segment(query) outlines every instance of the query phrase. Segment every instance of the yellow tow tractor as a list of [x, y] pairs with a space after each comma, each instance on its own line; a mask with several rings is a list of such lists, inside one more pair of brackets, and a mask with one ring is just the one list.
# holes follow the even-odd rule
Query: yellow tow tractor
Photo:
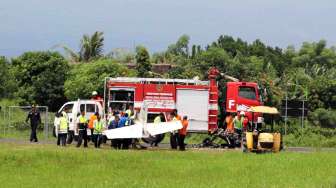
[[[272, 107], [264, 106], [257, 106], [249, 108], [251, 109], [248, 110], [253, 113], [262, 113], [263, 115], [267, 115], [267, 114], [271, 115], [272, 121], [271, 126], [271, 130], [263, 130], [261, 125], [256, 123], [254, 124], [244, 133], [243, 138], [243, 145], [244, 149], [242, 149], [246, 152], [254, 152], [258, 153], [269, 152], [279, 152], [282, 148], [282, 137], [280, 132], [276, 132], [273, 128], [274, 124], [274, 115], [278, 115], [280, 113], [279, 112], [276, 108]], [[253, 114], [252, 117], [254, 117]]]

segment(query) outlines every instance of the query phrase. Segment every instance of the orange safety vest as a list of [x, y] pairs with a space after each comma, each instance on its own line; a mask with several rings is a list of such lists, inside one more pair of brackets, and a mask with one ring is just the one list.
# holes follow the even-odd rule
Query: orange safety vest
[[94, 115], [91, 115], [88, 125], [89, 130], [90, 129], [91, 129], [95, 128], [93, 126], [95, 125], [93, 125], [95, 120], [97, 119], [97, 116], [93, 114]]
[[233, 117], [231, 116], [227, 116], [225, 120], [227, 125], [226, 130], [230, 132], [234, 132]]
[[179, 134], [182, 135], [186, 135], [187, 134], [188, 120], [182, 120], [182, 125], [183, 127], [179, 130]]

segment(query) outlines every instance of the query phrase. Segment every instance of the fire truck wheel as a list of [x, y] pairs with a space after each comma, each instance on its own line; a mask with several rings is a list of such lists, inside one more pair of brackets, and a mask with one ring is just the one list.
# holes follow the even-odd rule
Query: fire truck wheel
[[160, 135], [151, 136], [147, 138], [142, 138], [142, 139], [145, 143], [150, 144], [152, 145], [156, 143], [157, 144], [159, 144], [164, 138], [165, 134], [158, 134]]

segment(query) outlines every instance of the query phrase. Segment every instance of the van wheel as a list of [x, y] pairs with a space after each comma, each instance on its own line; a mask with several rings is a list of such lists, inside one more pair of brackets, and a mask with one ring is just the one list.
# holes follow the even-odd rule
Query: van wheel
[[142, 138], [143, 141], [148, 144], [152, 144], [151, 145], [156, 143], [159, 144], [164, 138], [165, 134], [158, 134], [160, 135], [151, 136], [147, 138]]

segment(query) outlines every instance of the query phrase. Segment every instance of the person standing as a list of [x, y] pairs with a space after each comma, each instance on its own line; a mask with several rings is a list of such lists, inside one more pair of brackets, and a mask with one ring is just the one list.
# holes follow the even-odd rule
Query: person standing
[[103, 124], [103, 123], [101, 119], [101, 117], [98, 113], [97, 115], [97, 119], [93, 122], [93, 137], [95, 148], [100, 148], [100, 147], [102, 140], [103, 136], [102, 138], [103, 127], [104, 129]]
[[87, 141], [88, 143], [87, 134], [87, 127], [88, 121], [86, 117], [85, 116], [85, 112], [86, 111], [82, 110], [80, 115], [77, 120], [77, 129], [79, 134], [78, 136], [78, 140], [77, 147], [80, 147], [82, 143], [83, 139], [84, 141], [84, 147], [88, 147]]
[[243, 123], [244, 116], [244, 112], [240, 112], [238, 117], [238, 115], [235, 116], [234, 121], [234, 128], [236, 133], [240, 135], [241, 135], [242, 131]]
[[231, 113], [229, 111], [225, 119], [226, 127], [226, 132], [229, 133], [233, 133], [234, 131], [234, 120]]
[[[114, 129], [118, 127], [119, 119], [119, 115], [115, 115], [113, 120], [111, 121], [110, 122], [108, 128], [109, 129]], [[118, 147], [118, 139], [111, 139], [111, 147], [113, 147], [115, 149], [119, 148]]]
[[[123, 127], [128, 126], [129, 121], [128, 114], [126, 113], [122, 113], [121, 117], [118, 124], [118, 128], [122, 128]], [[129, 145], [129, 139], [123, 138], [125, 139], [119, 139], [118, 144], [118, 149], [128, 149]]]
[[189, 123], [188, 121], [188, 117], [186, 116], [184, 116], [182, 122], [182, 126], [183, 126], [179, 131], [179, 140], [178, 138], [179, 144], [179, 149], [182, 151], [186, 150], [185, 149], [185, 145], [184, 141], [187, 134], [187, 128]]
[[37, 135], [36, 130], [37, 132], [37, 128], [39, 124], [40, 122], [41, 124], [41, 120], [40, 113], [36, 110], [36, 106], [34, 105], [32, 105], [32, 109], [31, 110], [28, 114], [27, 119], [26, 117], [26, 121], [27, 123], [29, 119], [30, 121], [31, 131], [30, 138], [30, 142], [38, 142]]
[[[178, 131], [172, 131], [170, 137], [170, 141], [171, 149], [177, 149], [178, 141]], [[175, 111], [171, 112], [172, 121], [179, 121], [181, 120], [180, 116], [177, 115], [177, 110], [173, 110]]]
[[57, 144], [59, 147], [60, 143], [60, 137], [58, 135], [59, 131], [60, 121], [61, 113], [57, 113], [55, 114], [54, 127], [54, 133], [53, 133], [54, 135], [57, 139]]
[[[75, 130], [77, 126], [77, 122], [75, 123], [71, 123], [70, 121], [68, 135], [67, 140], [67, 144], [71, 144], [74, 139], [75, 134]], [[80, 115], [80, 113], [78, 113], [76, 117], [77, 119], [77, 121]]]
[[97, 102], [101, 103], [102, 106], [103, 104], [103, 99], [100, 95], [99, 96], [97, 91], [93, 91], [92, 93], [91, 100], [97, 101]]
[[[153, 122], [154, 124], [158, 124], [162, 122], [163, 119], [164, 121], [164, 115], [165, 114], [161, 113], [159, 115], [155, 117]], [[161, 139], [153, 139], [156, 140], [151, 143], [151, 147], [158, 147], [158, 141], [156, 141]], [[160, 134], [158, 135], [154, 136], [157, 138], [161, 138], [165, 135], [164, 134]]]
[[95, 112], [95, 113], [91, 115], [89, 120], [88, 127], [90, 130], [91, 135], [90, 137], [92, 142], [96, 142], [94, 140], [93, 134], [94, 130], [94, 121], [97, 120], [97, 116], [99, 115], [98, 112]]
[[[61, 145], [62, 146], [66, 146], [66, 141], [68, 129], [69, 126], [67, 117], [63, 114], [60, 114], [60, 117], [58, 129], [58, 140], [60, 141]], [[58, 143], [57, 143], [58, 145], [60, 144]]]

